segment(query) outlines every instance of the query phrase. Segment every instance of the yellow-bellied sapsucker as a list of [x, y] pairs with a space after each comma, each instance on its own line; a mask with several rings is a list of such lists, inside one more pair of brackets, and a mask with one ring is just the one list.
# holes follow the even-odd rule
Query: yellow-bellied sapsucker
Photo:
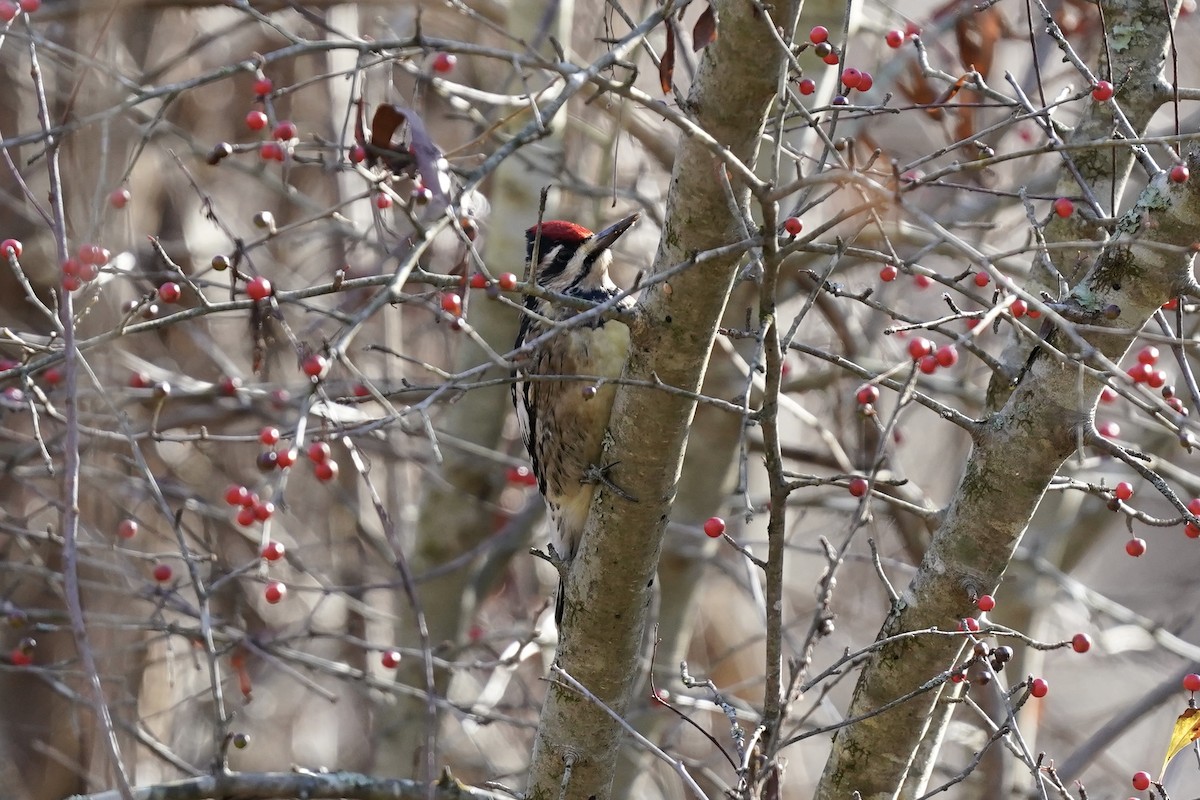
[[[531, 313], [523, 317], [515, 347], [556, 331], [514, 368], [513, 399], [524, 440], [540, 490], [547, 504], [552, 524], [551, 541], [558, 556], [567, 562], [577, 551], [595, 491], [605, 431], [609, 424], [616, 386], [610, 381], [620, 376], [629, 348], [629, 329], [622, 321], [599, 318], [572, 324], [578, 310], [527, 295], [525, 306]], [[527, 230], [527, 261], [539, 286], [556, 293], [599, 304], [613, 299], [621, 291], [610, 278], [611, 246], [639, 218], [636, 213], [595, 234], [583, 227], [567, 221], [546, 221]], [[565, 590], [560, 582], [555, 609], [556, 622], [561, 623]], [[616, 307], [631, 308], [633, 299], [626, 297]]]

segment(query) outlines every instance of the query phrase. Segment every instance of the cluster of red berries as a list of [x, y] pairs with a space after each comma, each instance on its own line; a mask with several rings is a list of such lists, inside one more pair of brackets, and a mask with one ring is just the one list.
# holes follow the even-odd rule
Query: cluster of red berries
[[920, 34], [920, 28], [914, 23], [908, 22], [904, 31], [897, 29], [889, 30], [885, 35], [885, 42], [887, 46], [893, 49], [899, 49], [907, 40], [908, 42]]
[[1137, 353], [1137, 363], [1127, 369], [1127, 375], [1135, 383], [1145, 383], [1152, 388], [1162, 388], [1166, 383], [1169, 376], [1164, 370], [1156, 370], [1155, 367], [1160, 355], [1158, 348], [1151, 346], [1145, 346]]
[[959, 356], [956, 346], [952, 344], [947, 344], [937, 347], [930, 339], [919, 337], [909, 341], [907, 348], [909, 356], [916, 361], [921, 372], [925, 374], [932, 374], [940, 368], [950, 368], [958, 364]]
[[[283, 162], [299, 134], [297, 124], [288, 120], [279, 120], [271, 130], [271, 139], [262, 143], [259, 149], [260, 158], [267, 161]], [[264, 131], [270, 123], [270, 119], [264, 111], [256, 108], [247, 113], [244, 120], [248, 129], [255, 132]], [[273, 90], [273, 80], [260, 75], [254, 82], [254, 93], [258, 101], [263, 101]]]
[[272, 517], [276, 509], [274, 503], [270, 501], [264, 501], [255, 493], [249, 490], [246, 486], [234, 484], [229, 486], [225, 491], [224, 498], [228, 505], [238, 509], [235, 518], [238, 524], [244, 527], [248, 527], [258, 522], [264, 522]]
[[[110, 251], [99, 245], [87, 242], [79, 247], [75, 256], [67, 258], [61, 266], [61, 283], [64, 290], [74, 291], [97, 278], [102, 267], [109, 263], [111, 256]], [[11, 244], [15, 244], [15, 255], [20, 258], [21, 244], [12, 239], [0, 243], [0, 250], [7, 256]]]
[[[495, 285], [500, 291], [509, 292], [517, 290], [518, 281], [517, 277], [514, 273], [506, 272], [496, 276]], [[481, 273], [473, 273], [469, 279], [468, 284], [471, 289], [489, 289], [492, 285], [486, 276]]]
[[328, 482], [337, 477], [339, 470], [338, 463], [331, 456], [331, 450], [328, 443], [318, 441], [310, 444], [307, 450], [307, 457], [314, 465], [314, 474], [317, 479], [323, 482]]
[[41, 0], [20, 0], [15, 4], [8, 0], [0, 0], [0, 21], [6, 24], [11, 23], [14, 18], [21, 12], [32, 14], [40, 9], [41, 5]]
[[[1188, 538], [1196, 539], [1200, 538], [1200, 528], [1191, 522], [1185, 523], [1185, 533]], [[1195, 516], [1200, 516], [1200, 498], [1194, 498], [1188, 503], [1187, 508], [1190, 513]]]

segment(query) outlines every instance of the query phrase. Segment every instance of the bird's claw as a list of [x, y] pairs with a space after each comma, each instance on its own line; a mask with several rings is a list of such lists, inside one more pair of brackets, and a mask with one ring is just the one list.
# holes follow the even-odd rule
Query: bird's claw
[[614, 483], [609, 477], [609, 472], [621, 462], [617, 461], [604, 466], [592, 465], [587, 469], [581, 479], [581, 483], [588, 484], [599, 484], [604, 486], [610, 491], [628, 502], [635, 503], [639, 502], [637, 498]]

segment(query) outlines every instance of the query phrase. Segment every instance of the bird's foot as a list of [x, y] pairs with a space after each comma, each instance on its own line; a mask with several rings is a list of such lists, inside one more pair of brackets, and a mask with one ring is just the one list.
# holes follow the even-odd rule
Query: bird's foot
[[547, 545], [547, 550], [544, 552], [536, 548], [530, 548], [530, 554], [545, 561], [553, 567], [559, 574], [560, 580], [564, 580], [570, 565], [570, 559], [565, 557], [558, 552], [552, 543]]
[[609, 472], [621, 462], [614, 462], [605, 466], [590, 465], [581, 479], [581, 483], [588, 484], [599, 484], [604, 486], [613, 493], [631, 503], [638, 503], [637, 498], [614, 483], [609, 476]]

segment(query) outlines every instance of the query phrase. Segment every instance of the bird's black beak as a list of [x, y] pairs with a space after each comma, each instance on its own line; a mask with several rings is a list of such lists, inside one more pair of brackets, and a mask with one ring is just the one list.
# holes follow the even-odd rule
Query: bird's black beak
[[594, 246], [590, 249], [594, 253], [599, 253], [611, 247], [621, 235], [629, 229], [640, 218], [640, 212], [635, 212], [594, 235]]

